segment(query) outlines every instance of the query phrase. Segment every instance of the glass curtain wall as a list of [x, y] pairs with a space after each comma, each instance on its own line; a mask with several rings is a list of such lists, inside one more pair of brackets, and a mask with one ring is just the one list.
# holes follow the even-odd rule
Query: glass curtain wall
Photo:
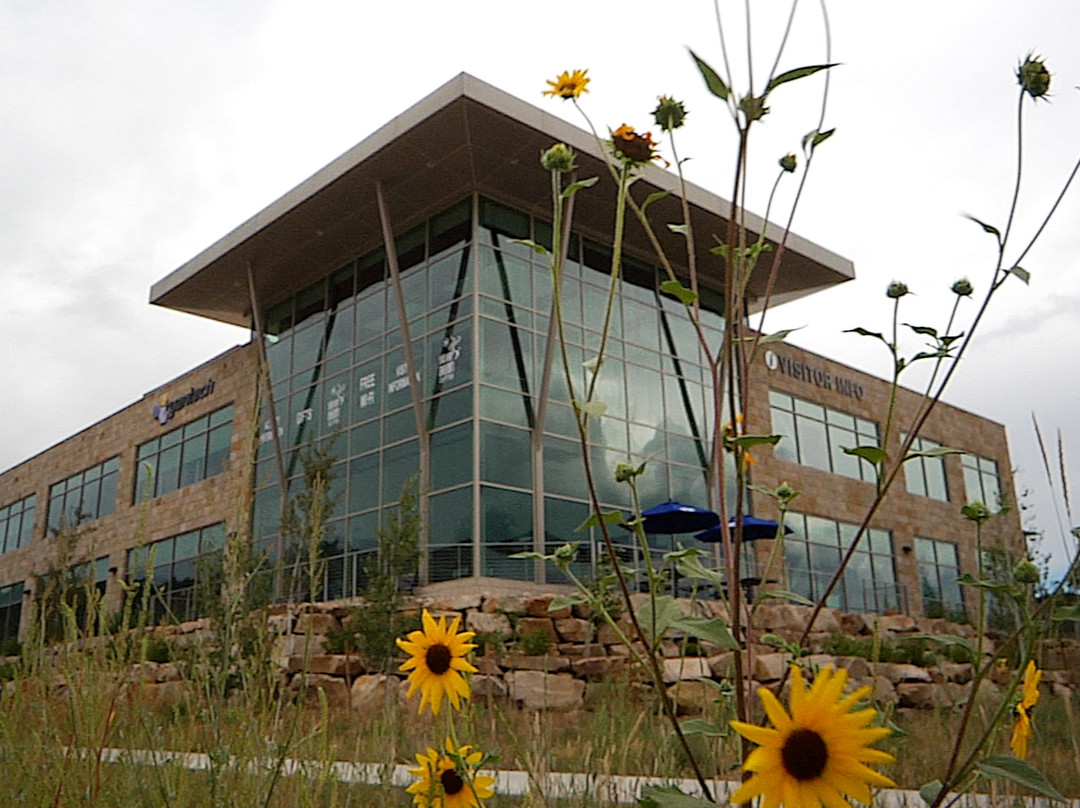
[[[393, 284], [381, 249], [359, 258], [267, 312], [266, 340], [278, 434], [291, 497], [302, 491], [304, 464], [317, 452], [330, 459], [329, 514], [322, 550], [327, 562], [321, 598], [348, 596], [362, 590], [364, 558], [377, 548], [377, 530], [397, 507], [403, 486], [420, 468], [411, 386], [418, 383], [431, 447], [426, 577], [432, 582], [476, 575], [557, 582], [557, 572], [511, 556], [524, 550], [548, 551], [567, 541], [580, 543], [577, 573], [592, 575], [596, 536], [574, 530], [588, 515], [588, 495], [566, 377], [556, 349], [545, 404], [541, 403], [553, 298], [547, 259], [515, 240], [550, 244], [550, 225], [489, 199], [466, 199], [397, 238], [395, 247], [417, 375], [410, 379]], [[705, 467], [712, 425], [707, 369], [682, 304], [659, 295], [657, 268], [626, 259], [621, 294], [614, 308], [605, 361], [598, 371], [596, 398], [607, 405], [607, 415], [591, 422], [590, 445], [601, 500], [608, 506], [629, 509], [629, 489], [613, 482], [614, 463], [649, 461], [639, 489], [645, 509], [671, 498], [703, 507], [709, 504]], [[591, 378], [584, 363], [598, 351], [610, 283], [610, 247], [575, 237], [563, 282], [563, 314], [573, 387], [579, 397]], [[295, 538], [279, 535], [280, 496], [272, 417], [264, 407], [257, 456], [254, 530], [263, 550], [296, 556]], [[703, 316], [709, 338], [718, 343], [722, 326], [718, 301], [705, 296]], [[615, 529], [629, 559], [633, 556], [629, 533]]]

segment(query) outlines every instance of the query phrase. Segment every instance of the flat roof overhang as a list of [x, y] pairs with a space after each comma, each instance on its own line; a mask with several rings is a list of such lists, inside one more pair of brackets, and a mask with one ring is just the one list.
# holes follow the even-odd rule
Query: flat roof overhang
[[[598, 184], [575, 197], [573, 229], [603, 242], [610, 241], [615, 212], [615, 186], [593, 135], [463, 72], [152, 286], [150, 303], [245, 327], [252, 327], [247, 268], [250, 264], [260, 308], [275, 304], [351, 260], [383, 244], [375, 184], [381, 182], [396, 235], [474, 191], [550, 220], [550, 175], [539, 166], [539, 154], [556, 142], [568, 143], [578, 154], [578, 177], [599, 176]], [[773, 306], [854, 278], [852, 262], [791, 233], [772, 295]], [[688, 184], [686, 194], [690, 206], [701, 284], [722, 289], [722, 261], [708, 251], [726, 232], [731, 203], [697, 186]], [[650, 164], [631, 190], [639, 202], [658, 190], [671, 193], [650, 205], [649, 216], [664, 250], [676, 266], [685, 264], [685, 239], [663, 225], [682, 221], [676, 175]], [[642, 226], [628, 213], [626, 252], [653, 261], [655, 254]], [[763, 297], [771, 260], [760, 261], [747, 290], [751, 300]], [[747, 213], [748, 227], [757, 234], [765, 224], [761, 218]], [[782, 231], [770, 222], [765, 236], [775, 243]]]

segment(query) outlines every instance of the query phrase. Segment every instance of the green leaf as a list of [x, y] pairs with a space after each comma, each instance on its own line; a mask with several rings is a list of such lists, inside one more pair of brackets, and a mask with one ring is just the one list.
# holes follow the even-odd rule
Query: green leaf
[[605, 402], [594, 400], [579, 404], [579, 409], [584, 413], [591, 416], [598, 417], [605, 415], [607, 411], [608, 407]]
[[981, 774], [990, 778], [1001, 778], [1009, 780], [1049, 798], [1058, 801], [1065, 801], [1065, 797], [1052, 785], [1045, 775], [1026, 761], [1007, 755], [996, 755], [986, 757], [975, 766]]
[[685, 735], [700, 734], [710, 737], [727, 737], [727, 732], [723, 729], [714, 723], [702, 718], [695, 718], [684, 721], [680, 724], [680, 728]]
[[725, 443], [739, 446], [743, 448], [748, 448], [760, 445], [776, 445], [781, 439], [782, 435], [751, 435], [747, 434], [738, 436], [725, 441]]
[[787, 71], [777, 76], [770, 80], [766, 88], [765, 94], [767, 95], [779, 85], [805, 77], [812, 75], [818, 72], [832, 67], [837, 65], [837, 63], [831, 63], [798, 68]]
[[668, 191], [658, 191], [647, 196], [645, 200], [640, 204], [640, 209], [643, 214], [647, 208], [654, 202], [667, 196], [672, 192]]
[[725, 621], [719, 618], [709, 618], [698, 616], [683, 616], [673, 621], [671, 625], [689, 635], [724, 648], [732, 650], [738, 650], [740, 645], [731, 634]]
[[515, 559], [531, 559], [548, 560], [549, 557], [534, 551], [525, 551], [521, 552], [515, 553], [508, 557], [510, 558]]
[[977, 224], [986, 232], [995, 236], [1000, 243], [1001, 234], [998, 229], [970, 215], [966, 215], [966, 217]]
[[1019, 266], [1014, 266], [1007, 271], [1007, 274], [1012, 274], [1026, 284], [1029, 284], [1030, 278], [1030, 273]]
[[1080, 621], [1080, 604], [1057, 608], [1053, 613], [1052, 620], [1059, 621]]
[[687, 795], [675, 786], [658, 786], [648, 785], [642, 787], [639, 805], [649, 808], [708, 808], [720, 804], [697, 797]]
[[784, 590], [771, 590], [762, 593], [758, 596], [760, 600], [769, 599], [783, 599], [800, 605], [815, 606], [815, 602], [796, 593]]
[[587, 603], [588, 599], [583, 595], [579, 593], [566, 596], [555, 596], [550, 603], [548, 607], [548, 612], [553, 612], [571, 606], [579, 604]]
[[596, 514], [591, 514], [582, 524], [575, 528], [575, 532], [579, 532], [594, 526], [599, 526], [602, 522], [606, 524], [620, 524], [624, 522], [624, 515], [619, 511], [606, 511], [599, 516]]
[[710, 582], [719, 589], [723, 586], [724, 578], [722, 573], [705, 567], [696, 556], [687, 556], [676, 559], [676, 563], [679, 574], [685, 578], [693, 578]]
[[920, 787], [918, 792], [920, 796], [928, 805], [932, 805], [943, 788], [942, 782], [936, 779], [927, 783]]
[[1012, 585], [1005, 582], [992, 581], [983, 579], [976, 579], [969, 573], [965, 573], [956, 579], [956, 583], [995, 592], [1001, 592], [1008, 593], [1012, 591]]
[[940, 457], [955, 454], [964, 454], [967, 452], [942, 446], [943, 447], [936, 447], [911, 451], [905, 456], [904, 461], [918, 457]]
[[550, 255], [549, 250], [544, 246], [530, 239], [514, 239], [510, 242], [525, 246], [533, 250], [537, 253], [543, 255]]
[[[654, 644], [663, 636], [682, 615], [681, 608], [671, 595], [658, 596], [653, 600], [647, 600], [639, 607], [635, 613], [638, 623], [650, 637], [650, 641]], [[655, 602], [655, 621], [654, 618], [654, 600]]]
[[903, 324], [918, 334], [927, 335], [936, 338], [938, 337], [938, 333], [936, 329], [928, 326], [917, 326], [906, 323]]
[[717, 73], [705, 62], [696, 55], [693, 51], [688, 49], [691, 55], [703, 77], [708, 88], [711, 93], [721, 99], [727, 101], [730, 95], [730, 90]]
[[696, 293], [684, 286], [680, 282], [673, 280], [666, 280], [660, 284], [660, 291], [678, 298], [684, 305], [691, 306], [698, 297]]
[[778, 331], [761, 337], [756, 341], [760, 344], [767, 344], [780, 343], [784, 342], [789, 335], [795, 331], [800, 330], [802, 327], [789, 329]]
[[687, 225], [684, 223], [668, 223], [667, 226], [670, 231], [678, 234], [687, 235]]
[[922, 639], [937, 643], [944, 646], [958, 646], [971, 651], [973, 650], [969, 641], [961, 636], [953, 635], [913, 634], [906, 637], [908, 639]]
[[881, 333], [870, 331], [861, 327], [856, 327], [858, 328], [846, 329], [844, 333], [855, 333], [864, 336], [873, 337], [879, 339], [891, 348], [891, 345]]
[[856, 447], [841, 447], [845, 454], [861, 457], [876, 466], [883, 462], [887, 456], [886, 450], [876, 446], [858, 446]]
[[562, 191], [560, 195], [561, 199], [568, 199], [582, 189], [590, 187], [598, 181], [598, 177], [592, 177], [574, 182]]
[[809, 154], [813, 152], [816, 147], [829, 138], [835, 133], [835, 128], [822, 132], [816, 129], [809, 132], [802, 138], [801, 144], [804, 151]]

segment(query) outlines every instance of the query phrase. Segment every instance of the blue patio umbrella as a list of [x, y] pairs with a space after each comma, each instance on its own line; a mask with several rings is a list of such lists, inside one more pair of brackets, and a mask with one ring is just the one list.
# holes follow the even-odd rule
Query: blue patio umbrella
[[669, 501], [643, 511], [644, 531], [648, 534], [670, 534], [691, 533], [719, 525], [719, 516], [712, 511], [670, 500]]
[[[751, 516], [743, 516], [743, 541], [752, 541], [775, 538], [779, 530], [779, 524], [773, 520], [763, 519]], [[723, 534], [718, 524], [695, 535], [694, 538], [707, 543], [720, 543], [723, 539]], [[728, 528], [734, 536], [735, 524], [735, 518], [731, 517], [728, 522]], [[792, 532], [791, 528], [785, 527], [785, 533]]]

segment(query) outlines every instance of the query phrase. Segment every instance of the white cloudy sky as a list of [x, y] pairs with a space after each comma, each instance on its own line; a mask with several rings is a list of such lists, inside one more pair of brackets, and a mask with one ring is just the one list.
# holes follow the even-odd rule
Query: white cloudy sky
[[[465, 71], [579, 123], [571, 105], [540, 98], [543, 80], [566, 68], [588, 67], [594, 83], [583, 104], [600, 127], [627, 122], [646, 129], [659, 92], [684, 97], [692, 114], [680, 146], [691, 180], [726, 196], [731, 177], [732, 129], [721, 107], [704, 92], [685, 46], [721, 65], [712, 3], [698, 1], [544, 4], [485, 1], [378, 3], [362, 0], [191, 0], [166, 3], [110, 0], [9, 0], [0, 7], [0, 289], [7, 338], [1, 342], [0, 468], [8, 468], [114, 411], [212, 355], [248, 338], [245, 332], [146, 304], [151, 284], [458, 72]], [[804, 326], [792, 341], [872, 372], [888, 372], [881, 350], [841, 330], [858, 324], [880, 330], [890, 314], [882, 290], [895, 277], [917, 292], [905, 320], [941, 326], [952, 280], [967, 274], [983, 290], [993, 261], [992, 240], [961, 216], [965, 212], [999, 225], [1005, 221], [1014, 168], [1017, 60], [1034, 48], [1054, 71], [1053, 102], [1026, 109], [1028, 153], [1016, 236], [1030, 235], [1080, 153], [1080, 5], [1064, 0], [910, 0], [904, 3], [837, 0], [829, 4], [835, 62], [827, 125], [838, 132], [821, 150], [795, 225], [796, 232], [855, 261], [857, 281], [773, 313], [769, 328]], [[1010, 284], [985, 322], [976, 349], [958, 373], [947, 400], [1006, 424], [1021, 486], [1034, 489], [1037, 527], [1058, 533], [1030, 425], [1033, 411], [1050, 434], [1060, 427], [1074, 460], [1080, 450], [1080, 360], [1080, 193], [1077, 187], [1025, 264], [1032, 285]], [[776, 160], [816, 124], [813, 78], [778, 90], [751, 157], [758, 211]], [[804, 0], [784, 69], [824, 60], [819, 6]], [[764, 75], [788, 3], [755, 2], [756, 76]], [[737, 18], [731, 15], [727, 43], [741, 65]], [[725, 20], [744, 4], [720, 0]]]

